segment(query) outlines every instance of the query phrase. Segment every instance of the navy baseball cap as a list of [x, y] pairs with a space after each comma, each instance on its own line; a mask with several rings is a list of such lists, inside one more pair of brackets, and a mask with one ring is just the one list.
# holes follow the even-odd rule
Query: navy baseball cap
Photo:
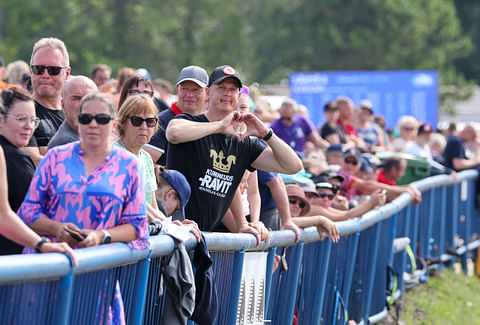
[[226, 65], [225, 65], [217, 67], [214, 71], [210, 74], [208, 86], [209, 87], [213, 84], [218, 84], [220, 83], [227, 78], [233, 78], [237, 81], [239, 86], [238, 88], [241, 89], [243, 86], [240, 76], [240, 75], [237, 70], [236, 71], [233, 67]]
[[180, 84], [185, 81], [191, 81], [195, 83], [199, 86], [203, 88], [206, 88], [209, 80], [208, 74], [207, 74], [206, 70], [198, 66], [195, 66], [191, 65], [193, 66], [188, 66], [183, 68], [180, 73], [178, 77], [176, 85], [178, 86]]
[[327, 149], [326, 151], [329, 152], [343, 152], [343, 145], [340, 143], [334, 143], [336, 144], [331, 144]]
[[159, 174], [161, 176], [170, 183], [170, 184], [177, 193], [181, 203], [181, 207], [183, 219], [186, 219], [185, 212], [185, 206], [187, 205], [191, 192], [191, 188], [187, 180], [183, 174], [177, 170], [161, 168]]

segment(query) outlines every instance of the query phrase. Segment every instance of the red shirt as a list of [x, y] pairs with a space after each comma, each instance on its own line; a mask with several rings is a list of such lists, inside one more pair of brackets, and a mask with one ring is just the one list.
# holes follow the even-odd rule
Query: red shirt
[[180, 114], [182, 113], [178, 107], [177, 104], [177, 102], [173, 102], [171, 105], [170, 110], [171, 108], [171, 110], [175, 115], [175, 116]]
[[396, 186], [396, 181], [388, 181], [386, 178], [383, 170], [379, 170], [378, 174], [377, 175], [377, 180], [379, 183], [383, 183], [389, 185]]
[[339, 119], [337, 122], [337, 124], [343, 127], [347, 135], [358, 137], [358, 134], [353, 124], [351, 123], [344, 123]]

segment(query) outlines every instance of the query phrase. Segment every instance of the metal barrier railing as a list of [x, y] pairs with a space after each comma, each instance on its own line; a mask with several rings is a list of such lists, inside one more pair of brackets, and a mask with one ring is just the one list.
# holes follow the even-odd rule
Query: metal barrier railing
[[[342, 237], [337, 245], [327, 240], [319, 241], [319, 235], [314, 227], [302, 230], [302, 240], [296, 245], [293, 231], [273, 232], [269, 243], [263, 243], [257, 248], [254, 236], [244, 234], [204, 233], [211, 253], [220, 306], [216, 324], [236, 324], [245, 255], [253, 251], [268, 252], [265, 271], [264, 304], [263, 318], [275, 324], [292, 324], [293, 316], [297, 316], [299, 324], [335, 324], [350, 319], [360, 322], [376, 322], [386, 316], [386, 302], [387, 278], [397, 277], [395, 298], [400, 297], [405, 287], [403, 274], [413, 272], [418, 261], [412, 260], [405, 251], [394, 254], [392, 250], [393, 238], [408, 237], [415, 257], [430, 266], [436, 264], [441, 268], [459, 258], [465, 270], [469, 253], [475, 254], [479, 244], [478, 231], [480, 220], [475, 208], [475, 182], [478, 176], [476, 171], [470, 170], [459, 173], [455, 176], [439, 175], [413, 183], [423, 194], [422, 204], [411, 206], [409, 194], [403, 194], [389, 204], [367, 213], [363, 217], [337, 223]], [[120, 243], [76, 250], [79, 267], [73, 269], [68, 258], [61, 254], [0, 256], [0, 318], [5, 324], [102, 324], [108, 321], [117, 294], [122, 296], [127, 324], [156, 324], [161, 316], [163, 304], [160, 292], [160, 267], [162, 258], [171, 254], [175, 246], [173, 240], [166, 235], [151, 237], [150, 250], [134, 251]], [[275, 254], [283, 255], [284, 249], [289, 270], [272, 272]], [[193, 235], [186, 243], [187, 249], [192, 250], [196, 244]]]

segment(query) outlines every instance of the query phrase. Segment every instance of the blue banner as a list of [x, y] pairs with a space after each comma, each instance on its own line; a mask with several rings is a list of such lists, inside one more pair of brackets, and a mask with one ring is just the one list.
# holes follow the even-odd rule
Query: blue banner
[[308, 108], [311, 119], [316, 126], [323, 124], [325, 120], [323, 112], [324, 105], [328, 102], [335, 101], [338, 96], [347, 96], [352, 99], [356, 108], [363, 99], [369, 99], [373, 104], [374, 114], [380, 114], [385, 118], [388, 128], [394, 127], [401, 116], [406, 115], [411, 115], [417, 118], [421, 123], [426, 122], [430, 123], [435, 127], [437, 123], [438, 91], [438, 76], [437, 71], [427, 70], [429, 71], [360, 71], [338, 72], [295, 72], [290, 75], [290, 85], [291, 97]]

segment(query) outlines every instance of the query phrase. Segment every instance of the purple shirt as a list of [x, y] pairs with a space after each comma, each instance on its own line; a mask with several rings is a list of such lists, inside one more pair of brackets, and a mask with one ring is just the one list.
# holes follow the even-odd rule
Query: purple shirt
[[[86, 176], [83, 155], [79, 141], [50, 149], [37, 169], [33, 178], [28, 192], [19, 210], [18, 214], [26, 224], [30, 225], [40, 217], [44, 216], [63, 223], [74, 223], [80, 228], [102, 230], [125, 224], [131, 224], [136, 229], [137, 239], [127, 244], [132, 248], [141, 249], [148, 247], [148, 227], [143, 180], [138, 161], [133, 155], [122, 148], [115, 146], [102, 164], [97, 167], [88, 177]], [[24, 252], [34, 252], [27, 248]], [[56, 242], [56, 237], [50, 239]]]
[[280, 119], [275, 120], [271, 125], [272, 128], [276, 135], [289, 145], [293, 149], [297, 152], [304, 152], [306, 140], [308, 136], [312, 131], [316, 131], [312, 123], [303, 116], [299, 114], [294, 116], [294, 122], [289, 126], [285, 126]]

